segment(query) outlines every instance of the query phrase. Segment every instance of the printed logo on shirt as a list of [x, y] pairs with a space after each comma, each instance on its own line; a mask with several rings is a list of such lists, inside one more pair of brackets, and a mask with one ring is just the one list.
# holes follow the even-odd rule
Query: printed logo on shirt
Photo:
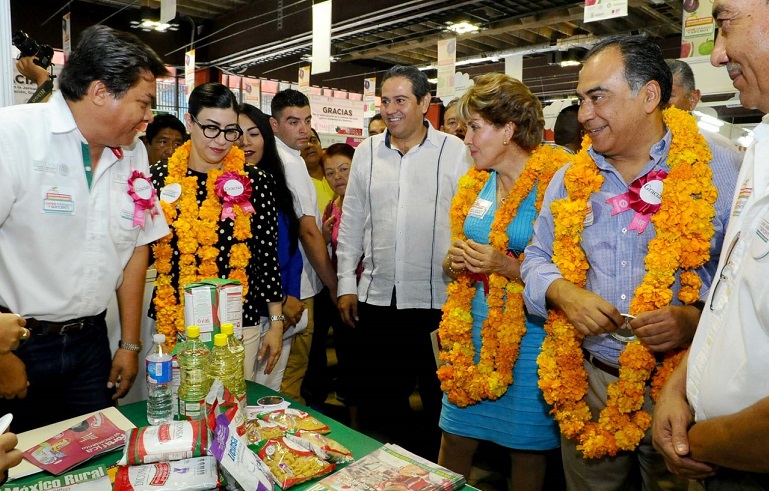
[[55, 174], [57, 171], [57, 164], [53, 163], [49, 163], [40, 161], [34, 161], [32, 165], [33, 171], [37, 172], [41, 172], [49, 174]]
[[592, 225], [594, 222], [594, 214], [592, 204], [589, 200], [587, 203], [587, 209], [586, 216], [584, 222], [584, 226], [586, 227]]
[[756, 235], [765, 243], [769, 243], [769, 223], [766, 218], [762, 218], [761, 222], [756, 230]]
[[492, 205], [491, 201], [480, 198], [476, 199], [468, 213], [468, 215], [478, 219], [482, 219], [485, 215]]
[[42, 213], [53, 214], [74, 215], [75, 209], [75, 204], [73, 198], [73, 194], [71, 190], [67, 188], [43, 186], [43, 202]]
[[769, 221], [766, 216], [761, 219], [761, 220], [755, 232], [755, 236], [750, 245], [750, 253], [754, 259], [760, 259], [769, 254]]
[[747, 178], [741, 187], [739, 191], [737, 199], [732, 214], [733, 217], [739, 217], [752, 193], [753, 189], [750, 185], [750, 178]]
[[61, 176], [65, 177], [69, 176], [70, 172], [69, 166], [65, 164], [60, 164], [58, 167], [58, 171]]

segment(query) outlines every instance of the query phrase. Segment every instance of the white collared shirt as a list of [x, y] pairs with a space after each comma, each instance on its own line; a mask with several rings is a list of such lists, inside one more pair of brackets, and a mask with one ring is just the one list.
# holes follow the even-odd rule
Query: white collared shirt
[[146, 213], [144, 227], [133, 225], [134, 202], [128, 194], [128, 180], [134, 169], [149, 177], [149, 167], [145, 147], [140, 142], [123, 148], [124, 156], [120, 161], [109, 148], [105, 148], [93, 174], [92, 186], [89, 190], [84, 168], [82, 144], [86, 143], [61, 93], [57, 92], [48, 103], [19, 105], [0, 109], [0, 304], [20, 315], [54, 322], [98, 314], [106, 309], [114, 293], [122, 282], [123, 270], [137, 247], [167, 235], [169, 230], [159, 205], [155, 204], [158, 214], [153, 218]]
[[726, 234], [717, 273], [695, 335], [691, 349], [687, 369], [687, 396], [698, 421], [735, 413], [769, 396], [769, 386], [766, 382], [766, 375], [769, 371], [769, 273], [769, 163], [769, 116], [765, 116], [762, 123], [755, 129], [755, 142], [747, 151], [738, 180], [733, 202], [731, 219]]
[[[446, 300], [446, 288], [451, 279], [443, 273], [442, 264], [451, 241], [449, 211], [459, 180], [469, 169], [471, 162], [468, 151], [459, 138], [436, 130], [426, 122], [427, 134], [422, 143], [405, 154], [389, 146], [389, 132], [374, 136], [361, 143], [356, 149], [344, 201], [338, 240], [338, 295], [357, 293], [359, 301], [381, 306], [390, 305], [394, 287], [397, 292], [398, 309], [415, 308], [440, 308]], [[356, 284], [356, 269], [362, 255], [364, 268], [359, 284]]]
[[[313, 216], [320, 231], [322, 226], [320, 214], [318, 208], [316, 190], [300, 152], [289, 147], [276, 136], [275, 139], [280, 157], [282, 161], [287, 184], [292, 194], [295, 212], [299, 220], [304, 216]], [[303, 269], [301, 277], [301, 286], [300, 291], [301, 299], [306, 299], [314, 296], [321, 291], [323, 286], [322, 282], [307, 258], [304, 248], [300, 240], [299, 245], [303, 263]]]

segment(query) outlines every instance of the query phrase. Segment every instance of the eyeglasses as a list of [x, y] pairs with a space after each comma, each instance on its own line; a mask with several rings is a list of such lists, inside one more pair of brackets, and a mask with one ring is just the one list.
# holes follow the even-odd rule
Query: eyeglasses
[[731, 293], [733, 286], [731, 278], [734, 272], [734, 264], [731, 260], [731, 256], [740, 238], [740, 232], [738, 232], [730, 244], [723, 267], [720, 272], [718, 279], [714, 287], [711, 295], [710, 306], [711, 311], [721, 310], [725, 305]]
[[204, 125], [200, 123], [194, 115], [190, 114], [191, 118], [201, 129], [205, 137], [209, 139], [214, 139], [223, 133], [226, 141], [234, 142], [241, 138], [243, 132], [240, 127], [228, 128], [222, 129], [215, 125]]

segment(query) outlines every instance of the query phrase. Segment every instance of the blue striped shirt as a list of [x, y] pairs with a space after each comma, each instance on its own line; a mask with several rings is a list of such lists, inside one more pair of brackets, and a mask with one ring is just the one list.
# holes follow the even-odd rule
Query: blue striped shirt
[[[612, 216], [612, 207], [605, 200], [628, 191], [629, 187], [615, 168], [601, 155], [593, 151], [592, 147], [588, 150], [604, 178], [601, 190], [590, 197], [593, 224], [586, 224], [582, 237], [582, 246], [589, 263], [586, 288], [600, 296], [623, 313], [627, 313], [636, 288], [641, 282], [645, 273], [644, 259], [648, 251], [648, 242], [657, 235], [651, 222], [641, 235], [635, 230], [629, 230], [630, 222], [634, 214], [631, 210]], [[562, 277], [556, 265], [552, 263], [553, 219], [549, 204], [565, 197], [564, 172], [568, 166], [559, 170], [548, 187], [540, 215], [535, 224], [532, 242], [525, 251], [525, 259], [521, 269], [525, 285], [524, 297], [529, 313], [540, 316], [547, 317], [546, 292], [552, 282]], [[717, 266], [736, 182], [737, 174], [729, 155], [723, 147], [710, 145], [713, 156], [711, 163], [714, 184], [718, 191], [714, 223], [715, 233], [711, 243], [711, 257], [709, 262], [696, 271], [702, 279], [700, 298], [705, 300]], [[624, 344], [607, 334], [586, 337], [583, 346], [601, 360], [616, 366]], [[670, 170], [666, 160], [672, 137], [668, 129], [663, 138], [652, 147], [650, 153], [651, 158], [638, 177], [655, 170]], [[679, 273], [673, 286], [673, 305], [681, 305], [676, 296], [680, 286]]]

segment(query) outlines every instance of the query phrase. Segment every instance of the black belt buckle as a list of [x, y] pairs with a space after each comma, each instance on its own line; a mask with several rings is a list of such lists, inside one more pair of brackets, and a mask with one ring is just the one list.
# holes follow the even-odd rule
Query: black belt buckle
[[62, 323], [59, 333], [61, 335], [66, 335], [67, 332], [75, 330], [82, 330], [85, 325], [86, 320], [81, 318], [81, 319], [74, 320], [66, 323]]

